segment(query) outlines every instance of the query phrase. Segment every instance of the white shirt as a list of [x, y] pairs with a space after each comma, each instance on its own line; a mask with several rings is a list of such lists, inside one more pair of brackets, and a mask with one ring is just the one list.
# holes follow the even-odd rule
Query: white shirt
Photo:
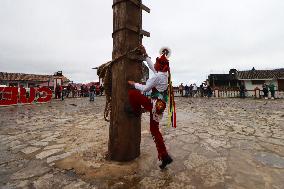
[[197, 87], [194, 83], [193, 88], [193, 90], [197, 90]]
[[145, 59], [148, 65], [149, 69], [150, 69], [154, 72], [154, 76], [147, 80], [146, 85], [138, 84], [140, 83], [135, 83], [135, 88], [143, 92], [147, 92], [151, 90], [154, 86], [159, 92], [162, 92], [166, 90], [168, 86], [168, 73], [166, 72], [157, 72], [154, 68], [154, 67], [153, 63], [149, 57], [148, 57]]

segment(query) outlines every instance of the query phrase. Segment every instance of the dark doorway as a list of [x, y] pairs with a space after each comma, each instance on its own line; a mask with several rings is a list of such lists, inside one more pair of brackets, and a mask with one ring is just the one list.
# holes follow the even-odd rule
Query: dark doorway
[[278, 90], [280, 91], [284, 91], [284, 79], [278, 79]]

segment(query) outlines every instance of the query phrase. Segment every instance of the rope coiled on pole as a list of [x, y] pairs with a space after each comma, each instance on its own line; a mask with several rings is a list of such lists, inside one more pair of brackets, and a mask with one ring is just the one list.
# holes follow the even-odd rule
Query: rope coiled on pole
[[101, 65], [101, 66], [98, 67], [97, 74], [100, 77], [98, 78], [102, 78], [104, 85], [106, 100], [106, 102], [104, 112], [104, 117], [105, 121], [110, 121], [111, 105], [112, 84], [112, 65], [119, 60], [126, 58], [133, 59], [137, 60], [142, 61], [144, 60], [141, 49], [141, 46], [139, 46], [135, 48], [113, 59], [113, 60]]

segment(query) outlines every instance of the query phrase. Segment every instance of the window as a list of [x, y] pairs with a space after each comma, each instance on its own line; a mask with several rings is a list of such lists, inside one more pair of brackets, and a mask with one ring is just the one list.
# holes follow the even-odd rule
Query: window
[[252, 84], [255, 85], [261, 85], [265, 83], [265, 80], [252, 80]]
[[18, 83], [14, 83], [12, 82], [8, 84], [10, 85], [8, 86], [13, 87], [18, 87]]

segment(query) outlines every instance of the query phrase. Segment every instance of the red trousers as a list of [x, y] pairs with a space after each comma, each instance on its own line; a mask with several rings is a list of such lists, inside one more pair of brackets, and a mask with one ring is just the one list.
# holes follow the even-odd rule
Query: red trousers
[[147, 98], [146, 96], [142, 95], [140, 91], [133, 89], [132, 89], [128, 91], [129, 101], [130, 104], [134, 112], [138, 114], [141, 112], [141, 106], [145, 109], [150, 112], [150, 131], [153, 137], [158, 152], [158, 156], [159, 160], [161, 160], [168, 155], [163, 139], [163, 138], [159, 130], [159, 122], [157, 122], [153, 120], [152, 109], [152, 104], [151, 99]]

